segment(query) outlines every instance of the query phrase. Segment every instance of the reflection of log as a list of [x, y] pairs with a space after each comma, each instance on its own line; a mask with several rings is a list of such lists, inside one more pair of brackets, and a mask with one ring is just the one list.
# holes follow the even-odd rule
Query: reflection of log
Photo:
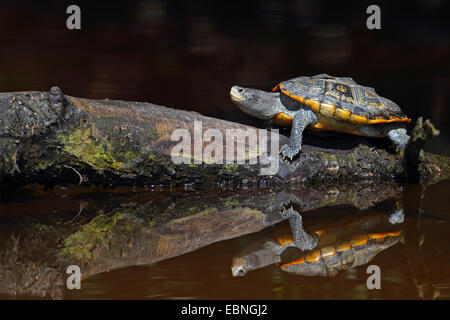
[[[34, 217], [17, 217], [5, 218], [0, 226], [0, 264], [0, 292], [60, 296], [65, 282], [65, 267], [73, 264], [81, 266], [83, 278], [102, 272], [133, 265], [152, 263], [189, 252], [215, 242], [259, 231], [282, 220], [280, 213], [283, 205], [293, 205], [303, 212], [327, 206], [351, 204], [364, 208], [377, 202], [399, 197], [402, 191], [395, 185], [368, 185], [364, 188], [346, 183], [338, 192], [334, 189], [333, 194], [328, 194], [328, 190], [305, 188], [286, 189], [278, 192], [266, 193], [253, 191], [220, 197], [213, 195], [208, 196], [194, 193], [188, 196], [174, 193], [173, 200], [166, 198], [156, 203], [131, 204], [136, 200], [131, 198], [129, 204], [122, 203], [121, 207], [94, 215], [88, 212], [78, 215], [77, 213]], [[377, 199], [368, 200], [376, 192]], [[384, 189], [384, 193], [376, 191]]]
[[[202, 121], [203, 131], [215, 128], [226, 138], [226, 129], [250, 129], [251, 127], [240, 124], [202, 116], [196, 113], [162, 107], [147, 103], [91, 100], [71, 97], [64, 97], [59, 89], [52, 88], [51, 92], [0, 93], [0, 182], [5, 183], [28, 183], [33, 181], [50, 184], [63, 182], [108, 184], [149, 185], [155, 184], [174, 185], [186, 183], [227, 182], [231, 181], [248, 185], [257, 185], [274, 183], [328, 181], [344, 181], [368, 179], [391, 180], [403, 171], [398, 156], [384, 148], [371, 148], [366, 145], [374, 142], [358, 137], [346, 138], [341, 148], [332, 147], [336, 140], [322, 139], [331, 142], [319, 148], [305, 145], [300, 156], [292, 162], [282, 161], [277, 154], [272, 154], [272, 159], [280, 159], [280, 167], [277, 176], [260, 176], [260, 165], [173, 164], [170, 156], [172, 149], [179, 141], [170, 141], [174, 129], [186, 128], [194, 138], [193, 121]], [[428, 180], [436, 181], [450, 177], [450, 162], [448, 158], [427, 154], [419, 167], [420, 174]], [[279, 137], [279, 145], [285, 144], [288, 139], [284, 136], [275, 134], [267, 138]], [[246, 146], [251, 158], [257, 157]], [[365, 142], [358, 146], [359, 141]]]

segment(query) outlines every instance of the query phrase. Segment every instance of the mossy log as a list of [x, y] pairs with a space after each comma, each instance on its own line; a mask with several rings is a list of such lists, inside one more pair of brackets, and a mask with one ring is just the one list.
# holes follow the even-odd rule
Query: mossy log
[[[279, 170], [274, 175], [262, 175], [260, 160], [253, 164], [251, 160], [259, 157], [258, 152], [252, 152], [244, 141], [247, 162], [242, 164], [216, 164], [200, 163], [192, 156], [189, 164], [176, 164], [172, 161], [171, 152], [180, 141], [171, 141], [172, 133], [177, 129], [187, 129], [191, 136], [195, 138], [194, 121], [202, 122], [203, 133], [209, 129], [217, 129], [225, 138], [227, 129], [257, 129], [242, 124], [206, 117], [196, 113], [159, 106], [149, 103], [102, 100], [93, 100], [64, 96], [60, 89], [54, 87], [48, 92], [20, 92], [0, 94], [0, 183], [21, 185], [35, 182], [52, 185], [65, 183], [146, 186], [151, 185], [214, 184], [231, 183], [248, 186], [280, 185], [286, 183], [303, 183], [370, 180], [392, 181], [397, 177], [405, 175], [400, 157], [394, 151], [384, 147], [374, 147], [372, 140], [347, 136], [336, 145], [336, 140], [323, 138], [319, 144], [306, 142], [300, 155], [292, 162], [282, 159], [268, 148], [268, 156], [279, 161]], [[435, 182], [450, 177], [450, 158], [425, 153], [417, 165], [417, 175], [421, 180]], [[276, 137], [280, 146], [287, 142], [287, 137], [273, 133], [267, 136], [269, 146]], [[408, 172], [407, 180], [418, 179]], [[228, 144], [223, 144], [223, 155], [227, 152]], [[332, 141], [324, 146], [323, 141]], [[203, 141], [201, 147], [209, 144]]]

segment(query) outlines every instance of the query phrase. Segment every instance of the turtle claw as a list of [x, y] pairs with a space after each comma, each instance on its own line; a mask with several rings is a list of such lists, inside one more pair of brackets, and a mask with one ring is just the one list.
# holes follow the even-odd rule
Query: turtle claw
[[284, 144], [281, 148], [280, 153], [282, 156], [283, 160], [288, 159], [292, 162], [293, 158], [301, 151]]
[[300, 216], [301, 219], [301, 216], [298, 211], [295, 210], [292, 205], [288, 208], [287, 208], [283, 206], [283, 210], [281, 214], [283, 218], [289, 218], [293, 217]]

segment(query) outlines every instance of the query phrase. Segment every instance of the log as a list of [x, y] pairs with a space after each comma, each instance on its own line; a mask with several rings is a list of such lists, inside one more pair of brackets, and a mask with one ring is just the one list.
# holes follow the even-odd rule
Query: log
[[[203, 158], [203, 153], [210, 143], [206, 141], [191, 141], [191, 154], [178, 159], [187, 163], [176, 164], [171, 156], [174, 149], [185, 139], [173, 139], [174, 130], [184, 130], [193, 139], [204, 136], [208, 130], [224, 137], [234, 128], [240, 137], [248, 130], [260, 133], [257, 128], [227, 121], [203, 116], [198, 113], [174, 109], [147, 103], [106, 100], [94, 100], [65, 96], [59, 88], [54, 87], [48, 92], [26, 92], [0, 93], [0, 183], [8, 185], [22, 185], [35, 182], [47, 185], [73, 183], [78, 184], [129, 185], [140, 186], [163, 185], [171, 186], [197, 184], [209, 185], [229, 185], [247, 187], [279, 186], [283, 184], [340, 183], [344, 181], [376, 180], [393, 181], [399, 177], [408, 181], [420, 181], [427, 185], [450, 177], [450, 158], [422, 152], [417, 145], [425, 135], [418, 135], [413, 151], [405, 154], [421, 154], [420, 160], [415, 161], [411, 169], [406, 170], [399, 156], [380, 142], [359, 137], [347, 136], [315, 140], [307, 137], [300, 155], [292, 161], [282, 160], [278, 153], [277, 141], [280, 146], [287, 142], [287, 136], [273, 132], [267, 135], [267, 144], [259, 144], [259, 149], [252, 148], [243, 141], [236, 141], [225, 139], [209, 158]], [[228, 153], [244, 163], [211, 163], [211, 157]], [[279, 163], [278, 171], [267, 174], [267, 166], [264, 162], [264, 145], [267, 145], [267, 158], [270, 164]], [[201, 131], [195, 131], [195, 123], [202, 126]], [[239, 148], [245, 150], [244, 155], [237, 153]], [[425, 127], [421, 123], [418, 130]]]

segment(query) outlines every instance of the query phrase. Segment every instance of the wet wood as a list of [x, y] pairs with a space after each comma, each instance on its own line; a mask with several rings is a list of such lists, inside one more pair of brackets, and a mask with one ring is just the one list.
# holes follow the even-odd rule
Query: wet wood
[[[203, 116], [197, 113], [159, 106], [149, 103], [85, 99], [65, 96], [55, 87], [49, 92], [20, 92], [0, 94], [0, 182], [4, 184], [27, 184], [33, 182], [53, 185], [62, 183], [148, 186], [153, 185], [212, 184], [233, 184], [237, 186], [276, 186], [287, 183], [333, 183], [345, 181], [378, 180], [392, 181], [398, 177], [411, 181], [421, 180], [434, 183], [450, 176], [450, 158], [425, 153], [413, 166], [413, 170], [405, 170], [399, 156], [387, 147], [373, 147], [373, 140], [345, 136], [345, 142], [333, 146], [331, 142], [327, 145], [323, 143], [332, 139], [322, 139], [322, 144], [304, 145], [302, 152], [294, 161], [282, 161], [278, 154], [269, 150], [274, 138], [278, 139], [280, 146], [288, 141], [285, 135], [268, 135], [268, 153], [272, 160], [279, 160], [279, 170], [274, 175], [261, 175], [262, 164], [257, 154], [244, 145], [247, 160], [257, 160], [255, 164], [217, 164], [200, 162], [192, 154], [187, 164], [175, 164], [171, 157], [172, 149], [180, 143], [180, 139], [171, 139], [175, 129], [186, 129], [190, 136], [195, 139], [194, 125], [196, 121], [202, 125], [201, 135], [209, 129], [215, 129], [226, 138], [227, 130], [234, 129], [240, 130], [257, 129], [241, 124]], [[232, 153], [239, 158], [232, 144], [224, 142], [222, 147], [224, 156], [228, 148], [233, 147]], [[420, 148], [413, 148], [412, 154], [419, 154]], [[204, 148], [210, 144], [204, 140], [200, 145]], [[192, 152], [196, 147], [193, 140]]]

